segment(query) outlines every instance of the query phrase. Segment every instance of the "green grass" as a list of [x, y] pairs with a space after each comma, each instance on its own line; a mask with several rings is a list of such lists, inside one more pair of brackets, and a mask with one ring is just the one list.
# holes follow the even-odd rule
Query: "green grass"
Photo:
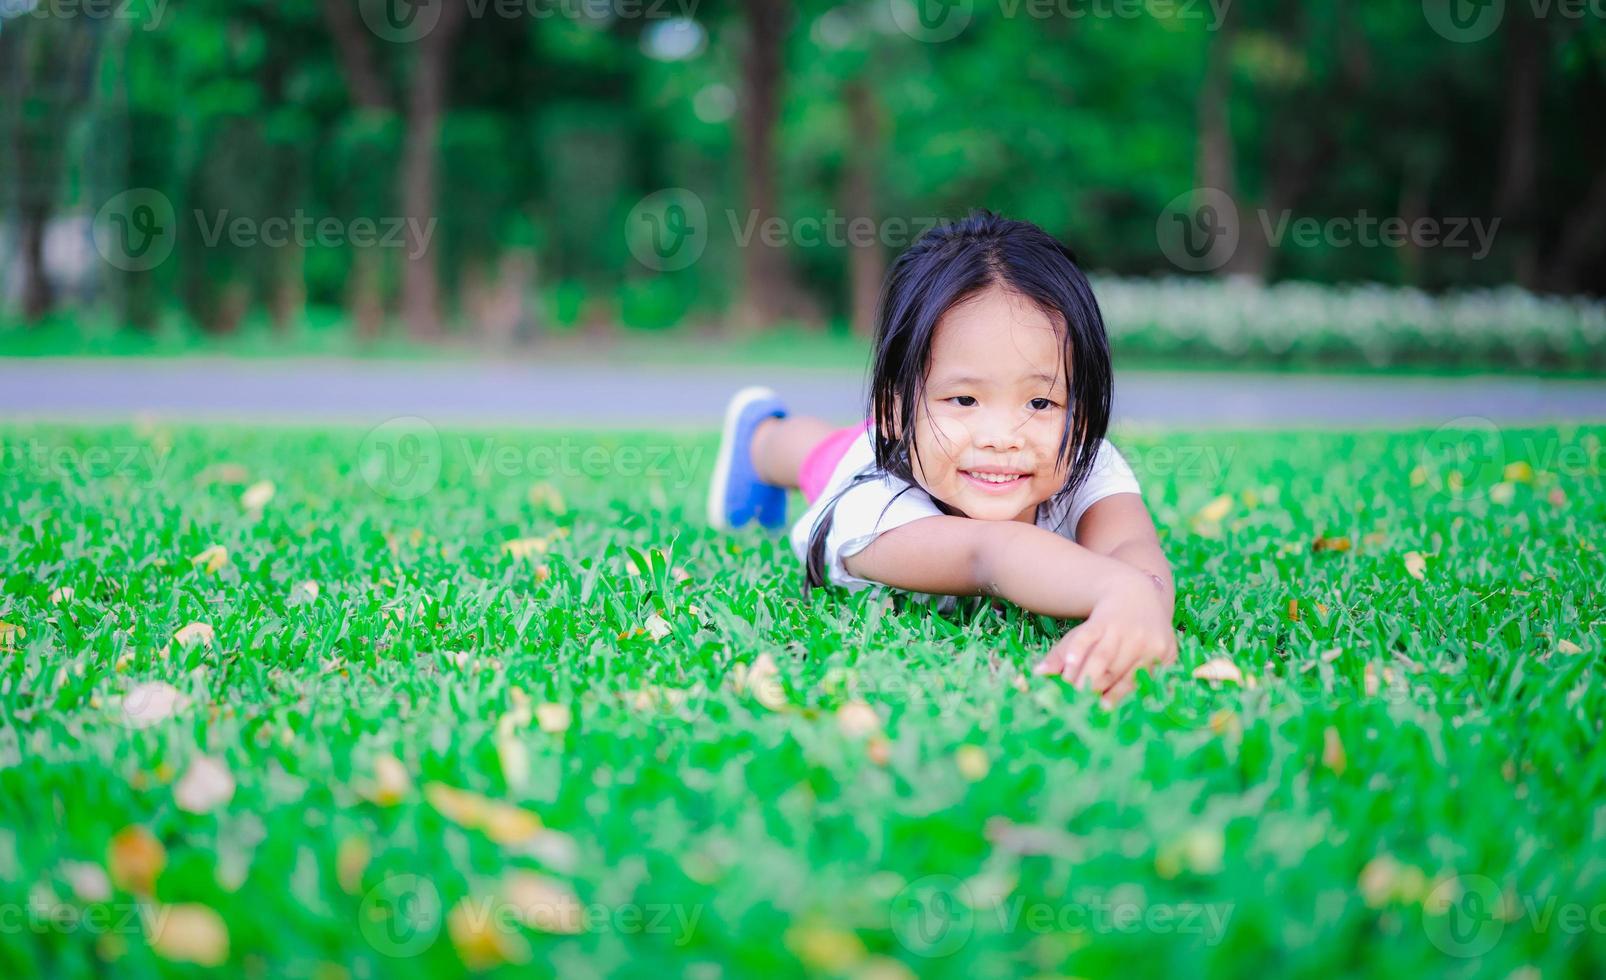
[[[1178, 434], [1125, 438], [1181, 579], [1182, 660], [1112, 712], [1054, 682], [1020, 677], [1063, 627], [976, 601], [947, 616], [868, 595], [801, 594], [799, 564], [771, 537], [711, 534], [696, 515], [714, 444], [651, 434], [416, 431], [396, 422], [378, 431], [5, 426], [0, 515], [0, 635], [0, 971], [8, 976], [191, 975], [183, 952], [256, 977], [451, 976], [502, 957], [562, 975], [1194, 975], [1591, 976], [1606, 972], [1606, 773], [1601, 426], [1480, 433]], [[202, 800], [206, 755], [232, 775], [234, 790]], [[159, 680], [190, 699], [165, 720], [145, 686]], [[1191, 676], [1214, 657], [1237, 665], [1243, 685]], [[258, 515], [241, 504], [246, 486], [267, 479], [277, 488]], [[159, 875], [140, 860], [136, 827], [166, 852]], [[506, 541], [547, 537], [548, 553], [506, 554]], [[191, 622], [210, 624], [216, 642], [174, 642]], [[215, 572], [191, 560], [216, 544], [228, 553]], [[392, 757], [407, 779], [375, 791]]]

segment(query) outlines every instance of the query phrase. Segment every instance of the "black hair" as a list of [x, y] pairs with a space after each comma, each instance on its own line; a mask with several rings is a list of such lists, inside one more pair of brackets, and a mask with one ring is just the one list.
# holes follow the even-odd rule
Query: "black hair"
[[[882, 287], [877, 313], [867, 412], [873, 421], [874, 470], [860, 473], [844, 490], [884, 472], [914, 486], [914, 429], [924, 393], [937, 324], [949, 309], [995, 285], [1026, 298], [1052, 318], [1060, 321], [1063, 350], [1062, 368], [1071, 400], [1057, 454], [1067, 468], [1066, 482], [1055, 498], [1074, 494], [1090, 474], [1109, 423], [1113, 383], [1108, 339], [1096, 300], [1072, 250], [1036, 225], [980, 210], [963, 219], [931, 228], [895, 260]], [[825, 585], [824, 549], [840, 490], [811, 529], [806, 565], [807, 588]], [[940, 501], [935, 501], [944, 512], [957, 513]]]

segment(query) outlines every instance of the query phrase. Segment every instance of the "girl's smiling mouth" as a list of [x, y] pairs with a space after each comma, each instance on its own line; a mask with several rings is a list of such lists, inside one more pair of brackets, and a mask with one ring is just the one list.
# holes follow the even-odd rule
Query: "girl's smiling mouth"
[[987, 492], [995, 493], [1010, 490], [1030, 481], [1033, 473], [1010, 470], [982, 469], [963, 469], [958, 472], [971, 484]]

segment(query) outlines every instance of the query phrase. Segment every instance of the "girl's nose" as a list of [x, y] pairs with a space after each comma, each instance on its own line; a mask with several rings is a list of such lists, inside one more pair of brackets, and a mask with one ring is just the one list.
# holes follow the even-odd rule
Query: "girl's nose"
[[1012, 451], [1020, 449], [1023, 444], [1019, 420], [1006, 411], [983, 412], [972, 431], [974, 442], [978, 447], [1002, 451]]

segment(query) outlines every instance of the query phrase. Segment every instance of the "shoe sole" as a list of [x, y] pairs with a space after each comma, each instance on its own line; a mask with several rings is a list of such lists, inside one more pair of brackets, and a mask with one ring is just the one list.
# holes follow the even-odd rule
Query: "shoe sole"
[[775, 392], [767, 387], [753, 386], [738, 391], [728, 403], [724, 419], [719, 454], [716, 460], [707, 503], [707, 516], [710, 526], [723, 531], [728, 531], [733, 529], [726, 517], [725, 501], [728, 494], [728, 486], [732, 456], [735, 450], [735, 436], [736, 430], [747, 407], [756, 400], [777, 398]]

